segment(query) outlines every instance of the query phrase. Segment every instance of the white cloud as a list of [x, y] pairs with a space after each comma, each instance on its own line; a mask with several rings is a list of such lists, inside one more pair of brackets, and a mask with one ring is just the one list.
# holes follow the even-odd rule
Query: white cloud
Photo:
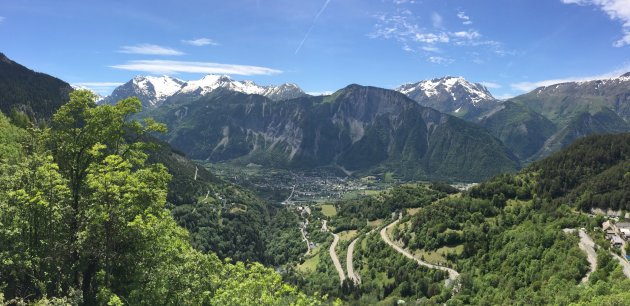
[[433, 12], [431, 16], [432, 23], [433, 27], [438, 28], [443, 28], [443, 19], [441, 15], [435, 12]]
[[421, 49], [428, 52], [439, 52], [439, 44], [447, 44], [464, 47], [483, 48], [498, 55], [503, 56], [511, 53], [504, 50], [502, 43], [495, 41], [485, 39], [481, 33], [476, 30], [471, 30], [451, 32], [439, 27], [441, 24], [439, 15], [434, 15], [432, 24], [435, 28], [431, 30], [421, 27], [414, 16], [406, 10], [402, 10], [398, 9], [396, 14], [383, 14], [376, 16], [377, 21], [372, 32], [367, 36], [374, 39], [381, 39], [394, 40], [400, 43], [404, 51], [417, 50]]
[[74, 83], [73, 85], [89, 87], [114, 87], [122, 85], [124, 83], [118, 82], [82, 82], [78, 83]]
[[124, 46], [120, 48], [119, 53], [139, 54], [148, 55], [170, 55], [168, 56], [175, 55], [183, 55], [184, 53], [180, 51], [170, 48], [152, 44], [140, 44], [132, 46]]
[[323, 96], [330, 95], [334, 93], [333, 91], [324, 91], [320, 92], [305, 92], [309, 95], [314, 96]]
[[207, 38], [197, 38], [199, 39], [187, 40], [182, 40], [181, 42], [188, 45], [197, 46], [205, 46], [207, 45], [218, 46], [219, 44], [211, 39]]
[[450, 40], [449, 36], [445, 33], [436, 33], [438, 34], [430, 33], [425, 33], [427, 34], [420, 33], [416, 33], [414, 37], [413, 38], [415, 41], [429, 44], [440, 43], [448, 43]]
[[393, 3], [397, 5], [405, 4], [410, 3], [408, 4], [413, 4], [417, 2], [414, 0], [393, 0]]
[[608, 15], [610, 19], [622, 21], [622, 29], [623, 37], [613, 44], [616, 47], [622, 47], [630, 44], [630, 2], [627, 0], [560, 0], [566, 4], [575, 4], [584, 6], [589, 5], [597, 6]]
[[481, 84], [487, 88], [494, 89], [502, 88], [502, 85], [501, 85], [497, 83], [491, 82], [480, 82], [480, 84]]
[[459, 38], [467, 39], [468, 40], [472, 40], [477, 39], [481, 37], [481, 34], [478, 32], [474, 30], [469, 30], [467, 31], [462, 31], [451, 33], [452, 36]]
[[226, 64], [207, 62], [170, 61], [166, 60], [139, 60], [135, 61], [130, 61], [124, 64], [114, 65], [109, 67], [117, 69], [145, 72], [159, 74], [193, 73], [214, 74], [245, 75], [275, 75], [283, 72], [280, 70], [264, 67], [244, 65]]
[[452, 59], [439, 56], [431, 56], [427, 58], [428, 61], [435, 64], [446, 65], [453, 63], [455, 61]]
[[597, 75], [588, 76], [580, 77], [570, 77], [554, 79], [526, 82], [520, 82], [511, 84], [510, 87], [515, 90], [522, 92], [528, 92], [542, 86], [548, 86], [561, 83], [572, 82], [576, 82], [596, 80], [605, 79], [615, 78], [629, 71], [630, 71], [630, 64], [626, 64], [625, 66], [620, 69], [617, 69], [613, 71]]
[[2, 23], [6, 18], [4, 16], [0, 16], [0, 23]]
[[507, 100], [512, 98], [518, 95], [519, 94], [507, 93], [503, 93], [505, 94], [495, 95], [494, 96], [495, 98], [501, 100]]
[[427, 52], [440, 52], [440, 49], [438, 47], [432, 46], [425, 46], [421, 47], [421, 49]]
[[457, 13], [457, 17], [461, 20], [462, 20], [462, 24], [467, 25], [468, 25], [472, 24], [472, 20], [471, 22], [470, 17], [465, 14], [465, 12], [461, 11]]
[[81, 82], [77, 83], [70, 84], [74, 87], [80, 89], [87, 89], [98, 94], [102, 96], [106, 96], [110, 94], [115, 88], [123, 84], [124, 83], [118, 82]]

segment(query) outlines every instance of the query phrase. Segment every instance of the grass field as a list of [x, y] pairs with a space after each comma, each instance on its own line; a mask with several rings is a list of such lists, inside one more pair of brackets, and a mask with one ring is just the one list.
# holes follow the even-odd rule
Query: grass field
[[357, 237], [358, 231], [356, 230], [349, 230], [347, 231], [343, 231], [338, 233], [340, 241], [350, 241]]
[[337, 212], [335, 206], [331, 204], [322, 204], [321, 207], [322, 212], [325, 216], [330, 218], [336, 216]]
[[417, 250], [414, 252], [414, 256], [432, 264], [444, 264], [448, 262], [445, 257], [446, 254], [449, 253], [461, 254], [463, 251], [463, 245], [458, 245], [453, 247], [449, 247], [445, 246], [433, 251], [428, 252], [424, 250]]
[[383, 191], [379, 190], [352, 190], [354, 191], [349, 191], [343, 194], [343, 200], [350, 200], [365, 196], [372, 196], [380, 194]]
[[368, 222], [368, 226], [373, 227], [371, 228], [375, 228], [381, 226], [383, 223], [383, 219], [375, 219], [377, 220], [369, 221]]
[[407, 209], [407, 214], [410, 215], [414, 215], [419, 211], [420, 211], [421, 208], [411, 208]]
[[307, 259], [301, 264], [296, 267], [298, 271], [300, 271], [306, 273], [310, 273], [315, 271], [318, 264], [319, 264], [320, 259], [320, 255], [318, 252], [316, 255]]
[[306, 273], [310, 273], [315, 271], [320, 260], [320, 255], [321, 245], [318, 245], [318, 246], [311, 250], [311, 254], [315, 255], [309, 258], [308, 258], [301, 264], [296, 267], [298, 271], [300, 271]]

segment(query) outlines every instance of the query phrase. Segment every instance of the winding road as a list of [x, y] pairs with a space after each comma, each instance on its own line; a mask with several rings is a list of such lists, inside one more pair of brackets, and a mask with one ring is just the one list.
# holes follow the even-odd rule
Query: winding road
[[[387, 235], [387, 230], [395, 225], [401, 220], [399, 219], [384, 227], [380, 232], [380, 234], [384, 242], [406, 257], [415, 261], [420, 265], [433, 269], [437, 269], [448, 272], [449, 277], [446, 281], [447, 286], [454, 283], [459, 276], [459, 273], [453, 269], [447, 267], [435, 265], [421, 260], [415, 257], [410, 253], [404, 249], [392, 242]], [[453, 288], [455, 291], [456, 286]]]
[[620, 265], [622, 266], [624, 275], [628, 278], [630, 278], [630, 263], [615, 253], [614, 252], [610, 252], [610, 253], [615, 259], [619, 261]]
[[[578, 242], [578, 246], [586, 255], [586, 259], [589, 263], [590, 267], [589, 271], [582, 278], [581, 283], [585, 283], [588, 281], [588, 277], [597, 269], [597, 252], [595, 252], [595, 243], [582, 228], [577, 232], [580, 237], [580, 242]], [[566, 233], [571, 233], [575, 232], [575, 228], [566, 228], [562, 230]]]
[[[586, 253], [588, 261], [590, 265], [590, 270], [584, 277], [581, 281], [583, 283], [587, 282], [589, 277], [591, 273], [597, 269], [597, 256], [596, 252], [594, 248], [595, 244], [591, 238], [583, 229], [580, 229], [578, 233], [580, 238], [579, 247], [581, 249]], [[615, 253], [611, 251], [610, 254], [619, 262], [622, 267], [623, 272], [626, 277], [630, 279], [630, 263]], [[565, 232], [569, 233], [575, 231], [575, 229], [564, 229]]]
[[346, 277], [340, 262], [337, 256], [335, 249], [339, 240], [339, 236], [336, 234], [332, 233], [334, 240], [329, 249], [329, 253], [335, 267], [339, 275], [340, 281], [342, 284]]
[[301, 233], [305, 242], [307, 246], [307, 252], [303, 255], [305, 256], [309, 255], [311, 250], [311, 246], [309, 241], [306, 236], [305, 230], [304, 228], [300, 228]]
[[[591, 273], [597, 269], [597, 254], [594, 248], [595, 244], [591, 238], [585, 233], [583, 229], [580, 229], [578, 232], [580, 240], [578, 244], [579, 248], [585, 252], [587, 256], [587, 261], [589, 262], [590, 268], [589, 272], [582, 278], [581, 283], [586, 283]], [[566, 233], [571, 233], [575, 231], [575, 229], [562, 229]]]
[[597, 256], [596, 252], [594, 248], [595, 244], [593, 241], [586, 233], [583, 229], [580, 229], [578, 233], [580, 238], [580, 241], [578, 245], [580, 249], [582, 249], [587, 255], [587, 259], [590, 265], [590, 271], [585, 275], [581, 281], [582, 283], [586, 283], [591, 273], [597, 269]]
[[359, 238], [359, 236], [352, 241], [348, 247], [346, 259], [346, 267], [348, 278], [354, 282], [354, 284], [360, 284], [361, 282], [360, 276], [354, 272], [353, 263], [353, 254], [355, 245]]

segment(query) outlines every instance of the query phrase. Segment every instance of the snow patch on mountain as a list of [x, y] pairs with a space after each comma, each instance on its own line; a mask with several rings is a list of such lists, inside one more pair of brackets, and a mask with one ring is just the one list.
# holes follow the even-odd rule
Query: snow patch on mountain
[[249, 80], [241, 81], [234, 80], [228, 76], [224, 75], [215, 75], [211, 74], [206, 76], [199, 80], [186, 82], [178, 93], [196, 93], [201, 95], [205, 95], [219, 88], [222, 88], [247, 94], [256, 94], [265, 96], [275, 100], [289, 98], [293, 98], [305, 95], [305, 94], [297, 85], [287, 83], [276, 86], [260, 86]]
[[440, 111], [460, 116], [472, 116], [480, 112], [493, 106], [498, 100], [493, 97], [486, 87], [481, 84], [470, 82], [461, 77], [454, 77], [448, 76], [446, 77], [405, 84], [395, 89], [411, 98], [421, 105], [434, 108]]
[[441, 93], [447, 93], [456, 101], [458, 96], [461, 96], [455, 92], [460, 88], [464, 90], [466, 95], [470, 97], [472, 102], [476, 107], [479, 103], [496, 100], [482, 84], [468, 82], [468, 81], [461, 77], [449, 77], [439, 78], [412, 83], [405, 84], [395, 89], [407, 96], [423, 94], [428, 98], [437, 96]]
[[297, 85], [287, 83], [276, 86], [260, 86], [249, 80], [243, 81], [234, 80], [228, 76], [224, 75], [209, 74], [198, 80], [185, 81], [168, 76], [137, 76], [128, 82], [115, 89], [110, 96], [106, 97], [102, 102], [113, 104], [120, 100], [128, 97], [137, 96], [145, 107], [153, 108], [158, 106], [171, 97], [181, 94], [197, 96], [202, 96], [210, 93], [219, 88], [247, 94], [256, 94], [265, 96], [276, 101], [301, 97], [307, 95]]
[[145, 95], [149, 95], [153, 94], [155, 98], [154, 102], [156, 103], [161, 102], [172, 95], [179, 90], [185, 82], [181, 80], [168, 76], [155, 77], [153, 76], [138, 76], [133, 79], [134, 83]]

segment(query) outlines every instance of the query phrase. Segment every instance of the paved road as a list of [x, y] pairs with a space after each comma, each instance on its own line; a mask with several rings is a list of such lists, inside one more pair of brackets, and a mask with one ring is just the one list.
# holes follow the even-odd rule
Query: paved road
[[303, 239], [306, 243], [307, 247], [307, 251], [304, 256], [305, 256], [309, 255], [311, 248], [310, 243], [306, 236], [304, 228], [300, 228], [301, 233], [303, 237]]
[[[588, 234], [584, 230], [580, 229], [578, 233], [580, 238], [579, 247], [586, 252], [588, 260], [591, 266], [590, 270], [582, 280], [582, 283], [586, 282], [591, 273], [596, 270], [597, 266], [597, 255], [594, 249], [595, 244]], [[611, 252], [609, 253], [619, 262], [623, 269], [623, 272], [626, 277], [630, 278], [630, 263], [615, 253]], [[565, 232], [571, 232], [575, 231], [575, 229], [564, 229]]]
[[356, 284], [360, 284], [361, 280], [358, 274], [355, 273], [353, 267], [353, 255], [355, 244], [358, 241], [359, 237], [356, 237], [351, 243], [348, 247], [346, 259], [346, 267], [348, 278], [354, 282]]
[[630, 278], [630, 263], [615, 253], [611, 252], [609, 253], [617, 260], [618, 260], [621, 265], [623, 269], [623, 272], [627, 278]]
[[335, 267], [339, 275], [340, 281], [341, 284], [345, 279], [345, 274], [338, 258], [335, 249], [337, 244], [339, 240], [339, 236], [336, 234], [332, 233], [333, 237], [334, 235], [334, 240], [329, 249], [329, 253]]
[[400, 220], [400, 218], [392, 223], [385, 227], [379, 232], [383, 240], [397, 251], [403, 255], [408, 258], [416, 261], [420, 265], [433, 269], [437, 269], [442, 270], [448, 272], [449, 277], [447, 281], [447, 285], [454, 282], [459, 276], [458, 272], [450, 268], [436, 265], [426, 262], [416, 258], [410, 253], [404, 249], [397, 245], [392, 242], [387, 235], [387, 229], [396, 225]]
[[[585, 252], [587, 256], [587, 260], [590, 265], [590, 271], [582, 278], [581, 283], [586, 283], [591, 273], [597, 269], [597, 256], [596, 252], [594, 248], [595, 244], [593, 241], [584, 230], [580, 229], [578, 233], [580, 240], [578, 244], [579, 248]], [[566, 233], [571, 233], [575, 232], [575, 229], [568, 229], [562, 229]]]
[[590, 264], [590, 271], [585, 275], [581, 281], [582, 283], [586, 283], [591, 273], [597, 269], [597, 255], [594, 249], [595, 244], [593, 241], [583, 229], [580, 229], [578, 233], [580, 238], [580, 241], [578, 245], [580, 249], [586, 252], [587, 255], [587, 259]]

